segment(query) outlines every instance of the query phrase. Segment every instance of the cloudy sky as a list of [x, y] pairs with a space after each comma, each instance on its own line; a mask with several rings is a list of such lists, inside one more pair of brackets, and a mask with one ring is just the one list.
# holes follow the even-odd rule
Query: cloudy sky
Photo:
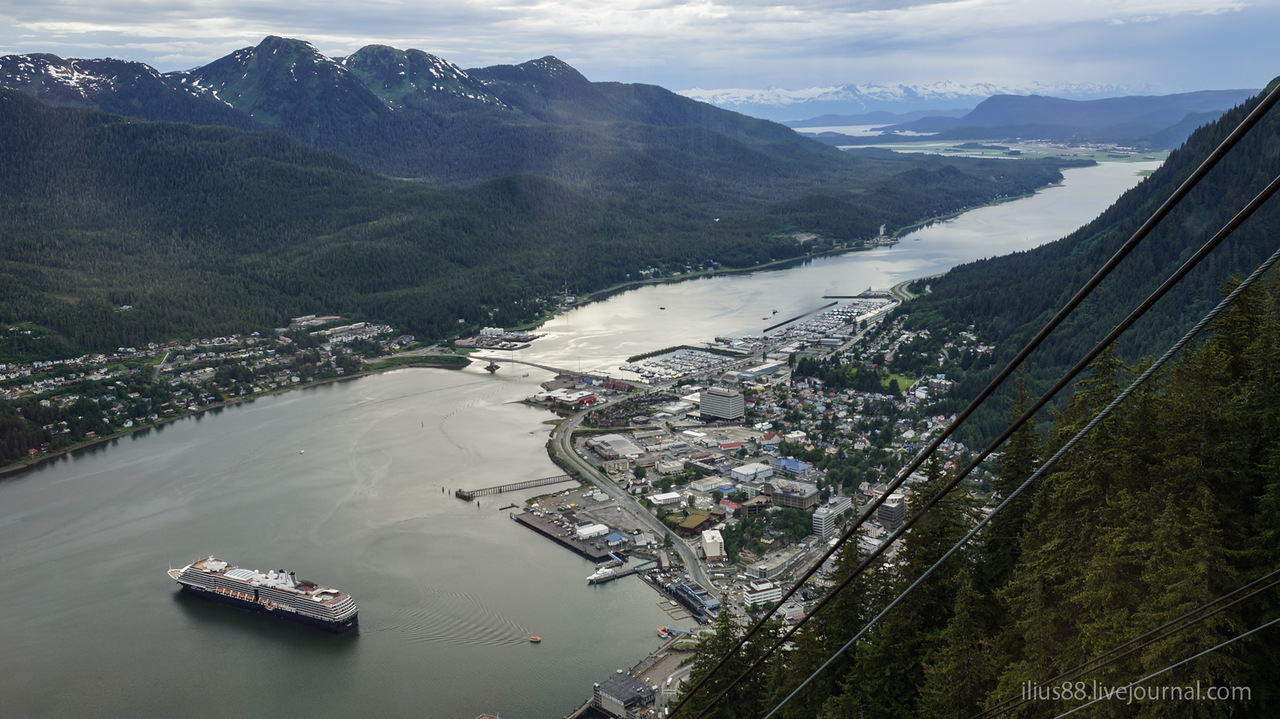
[[163, 71], [192, 68], [274, 34], [308, 40], [326, 55], [340, 56], [372, 43], [425, 50], [465, 68], [524, 61], [554, 54], [593, 80], [654, 83], [676, 91], [692, 88], [803, 88], [847, 83], [928, 84], [943, 81], [1019, 86], [1034, 83], [1105, 83], [1161, 92], [1262, 87], [1280, 72], [1280, 0], [793, 0], [788, 4], [759, 0], [369, 0], [349, 3], [315, 0], [266, 3], [251, 0], [0, 0], [0, 54], [46, 52], [66, 57], [114, 57], [145, 62]]

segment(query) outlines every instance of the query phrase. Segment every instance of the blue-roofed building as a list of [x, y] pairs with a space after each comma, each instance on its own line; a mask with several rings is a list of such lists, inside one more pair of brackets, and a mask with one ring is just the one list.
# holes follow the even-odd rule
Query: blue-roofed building
[[708, 616], [714, 615], [720, 609], [720, 602], [703, 587], [695, 582], [690, 581], [685, 583], [676, 585], [671, 588], [673, 594], [678, 601], [693, 613]]
[[813, 465], [803, 461], [788, 457], [771, 460], [771, 466], [776, 470], [797, 477], [805, 477], [810, 475], [814, 470]]

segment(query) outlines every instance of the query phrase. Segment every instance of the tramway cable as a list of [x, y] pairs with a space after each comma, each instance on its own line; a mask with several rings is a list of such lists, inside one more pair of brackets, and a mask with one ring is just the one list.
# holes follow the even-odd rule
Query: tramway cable
[[[1280, 570], [1274, 570], [1269, 574], [1195, 608], [1149, 632], [1113, 648], [1105, 653], [1069, 669], [1048, 680], [1038, 683], [1038, 687], [1052, 686], [1065, 681], [1072, 681], [1117, 661], [1168, 637], [1192, 627], [1265, 591], [1280, 586]], [[993, 719], [1008, 713], [1028, 702], [1029, 698], [1010, 697], [969, 719]], [[1251, 589], [1248, 593], [1216, 608], [1213, 606], [1240, 593]], [[1209, 609], [1214, 610], [1197, 618], [1192, 616]], [[1264, 586], [1255, 586], [1265, 582]]]
[[[1130, 689], [1134, 686], [1219, 649], [1280, 622], [1279, 616], [1239, 635], [1223, 641], [1216, 645], [1154, 672], [1134, 681], [1127, 685], [1125, 689]], [[1103, 700], [1106, 697], [1097, 697], [1091, 701], [1056, 716], [1052, 719], [1060, 719], [1079, 710]]]

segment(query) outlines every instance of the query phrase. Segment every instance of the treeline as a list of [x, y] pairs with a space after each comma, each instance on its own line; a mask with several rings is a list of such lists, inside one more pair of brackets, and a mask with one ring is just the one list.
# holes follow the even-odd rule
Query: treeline
[[[1220, 602], [1212, 614], [1126, 653], [1108, 653], [1277, 570], [1280, 560], [1280, 386], [1273, 378], [1280, 361], [1280, 278], [1251, 291], [1214, 327], [1214, 334], [1144, 386], [994, 520], [838, 658], [776, 716], [833, 718], [858, 716], [969, 717], [998, 706], [1013, 709], [1007, 716], [1057, 716], [1095, 697], [1091, 692], [1052, 693], [1055, 686], [1117, 688], [1161, 671], [1144, 686], [1246, 688], [1227, 700], [1101, 701], [1079, 715], [1096, 717], [1274, 716], [1280, 696], [1280, 675], [1274, 628], [1212, 652], [1223, 643], [1278, 617], [1280, 595], [1274, 587], [1239, 602]], [[793, 650], [780, 652], [707, 717], [762, 717], [830, 657], [967, 532], [979, 515], [971, 499], [956, 491], [908, 532], [894, 561], [863, 572], [796, 636]], [[1027, 426], [1006, 445], [992, 484], [997, 496], [1007, 497], [1114, 397], [1141, 370], [1108, 355], [1101, 358], [1045, 432]], [[721, 620], [720, 635], [701, 650], [692, 679], [698, 680], [741, 628]], [[701, 708], [767, 644], [757, 640], [693, 702]], [[916, 508], [945, 482], [945, 471], [931, 461], [911, 503]], [[836, 580], [843, 579], [861, 559], [854, 542], [841, 554]], [[1104, 655], [1088, 673], [1070, 674], [1074, 669]], [[1024, 392], [1010, 410], [1015, 415], [1030, 402]]]
[[[484, 325], [515, 325], [543, 315], [547, 300], [567, 287], [580, 294], [624, 283], [645, 267], [753, 266], [767, 261], [802, 257], [809, 249], [783, 231], [817, 231], [842, 240], [873, 236], [879, 224], [908, 225], [924, 214], [984, 202], [1015, 188], [1030, 190], [1060, 176], [1052, 163], [983, 163], [930, 157], [852, 156], [838, 173], [828, 157], [813, 175], [773, 186], [752, 172], [735, 181], [732, 162], [692, 160], [666, 183], [645, 180], [679, 164], [675, 155], [647, 169], [642, 154], [577, 158], [566, 147], [565, 171], [578, 161], [587, 173], [616, 169], [622, 174], [608, 185], [590, 190], [538, 174], [513, 174], [462, 188], [391, 180], [275, 133], [248, 133], [228, 128], [141, 122], [81, 109], [48, 106], [21, 94], [0, 90], [0, 243], [0, 323], [30, 322], [44, 328], [42, 347], [60, 350], [59, 356], [174, 339], [237, 333], [283, 326], [292, 315], [328, 313], [381, 321], [424, 338], [436, 339]], [[835, 183], [865, 191], [859, 199], [805, 200]], [[644, 132], [689, 133], [690, 159], [707, 131], [655, 127]], [[924, 181], [933, 193], [913, 198], [885, 189]], [[7, 339], [0, 342], [0, 361], [31, 357], [33, 342], [9, 355]]]

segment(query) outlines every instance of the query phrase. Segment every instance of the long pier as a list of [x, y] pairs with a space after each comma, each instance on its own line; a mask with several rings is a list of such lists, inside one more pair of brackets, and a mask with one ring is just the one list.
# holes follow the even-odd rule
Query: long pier
[[480, 496], [524, 489], [570, 481], [577, 481], [573, 476], [566, 474], [495, 486], [471, 490], [458, 489], [454, 491], [456, 497], [468, 502]]

